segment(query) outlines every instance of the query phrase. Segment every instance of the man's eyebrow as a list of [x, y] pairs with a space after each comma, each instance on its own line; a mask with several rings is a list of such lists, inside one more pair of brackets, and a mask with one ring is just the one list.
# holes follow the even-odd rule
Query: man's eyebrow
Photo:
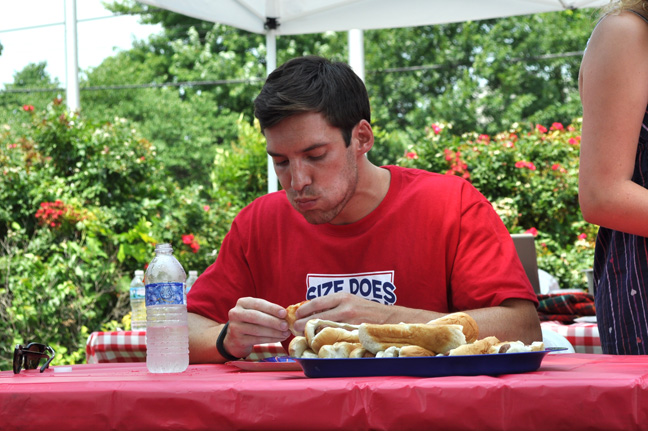
[[[301, 153], [306, 153], [310, 151], [314, 150], [320, 147], [327, 145], [326, 143], [316, 143], [302, 150]], [[284, 157], [284, 155], [279, 153], [276, 153], [266, 149], [267, 154], [272, 157]]]

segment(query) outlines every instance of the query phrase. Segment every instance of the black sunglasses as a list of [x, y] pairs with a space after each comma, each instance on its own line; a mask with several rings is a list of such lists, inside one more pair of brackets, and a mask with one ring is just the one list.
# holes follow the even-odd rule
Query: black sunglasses
[[38, 368], [39, 363], [42, 358], [48, 358], [44, 365], [40, 369], [41, 374], [49, 365], [55, 355], [55, 351], [49, 346], [39, 343], [30, 343], [25, 346], [20, 345], [16, 345], [13, 357], [13, 370], [14, 374], [19, 374], [23, 366], [26, 370]]

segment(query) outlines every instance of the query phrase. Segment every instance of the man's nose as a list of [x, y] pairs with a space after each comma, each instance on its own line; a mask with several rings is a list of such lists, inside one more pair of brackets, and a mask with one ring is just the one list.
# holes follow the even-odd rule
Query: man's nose
[[311, 177], [309, 172], [307, 168], [300, 163], [293, 163], [291, 166], [291, 188], [296, 191], [301, 191], [305, 187], [311, 184]]

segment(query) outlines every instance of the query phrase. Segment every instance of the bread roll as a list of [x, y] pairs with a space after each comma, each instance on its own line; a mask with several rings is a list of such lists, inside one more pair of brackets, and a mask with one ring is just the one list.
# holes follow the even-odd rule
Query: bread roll
[[377, 352], [376, 357], [378, 358], [382, 358], [399, 357], [400, 349], [400, 347], [392, 346], [382, 351]]
[[495, 337], [491, 336], [492, 337], [487, 337], [481, 340], [478, 340], [473, 343], [463, 345], [449, 351], [448, 354], [450, 356], [469, 355], [473, 355], [488, 354], [493, 346], [501, 342]]
[[360, 347], [362, 347], [360, 343], [338, 342], [331, 345], [325, 345], [320, 348], [318, 354], [318, 358], [349, 358], [351, 352]]
[[349, 331], [342, 328], [327, 327], [322, 330], [311, 340], [310, 347], [315, 353], [319, 353], [321, 346], [330, 345], [340, 342], [359, 343], [358, 330]]
[[488, 353], [494, 354], [501, 353], [514, 353], [523, 352], [540, 351], [544, 350], [544, 342], [534, 342], [530, 345], [526, 345], [520, 341], [506, 341], [504, 342], [500, 342], [494, 345], [490, 348]]
[[305, 350], [310, 349], [307, 342], [305, 337], [301, 336], [297, 336], [290, 341], [289, 348], [289, 355], [292, 357], [301, 358]]
[[360, 325], [358, 333], [359, 339], [363, 346], [372, 353], [376, 353], [392, 346], [401, 347], [407, 345], [417, 345], [435, 353], [442, 353], [466, 343], [465, 336], [462, 331], [462, 326], [458, 325], [403, 324], [368, 324], [364, 323]]
[[401, 347], [399, 353], [399, 357], [419, 357], [436, 356], [435, 353], [423, 348], [419, 346], [410, 345]]
[[350, 342], [359, 342], [357, 331], [358, 326], [319, 319], [310, 319], [305, 326], [305, 336], [308, 344], [315, 353], [318, 353], [321, 346], [343, 341]]
[[360, 346], [355, 349], [349, 354], [349, 358], [361, 358], [374, 357], [376, 356], [372, 353], [368, 351], [360, 344]]
[[309, 301], [306, 300], [299, 303], [291, 305], [286, 308], [287, 312], [285, 319], [288, 324], [288, 328], [294, 336], [300, 336], [304, 334], [297, 332], [294, 328], [294, 324], [297, 319], [295, 314], [296, 314], [297, 309]]
[[432, 320], [427, 324], [444, 325], [460, 325], [463, 327], [463, 331], [467, 343], [472, 343], [479, 338], [479, 330], [476, 321], [469, 315], [463, 312], [457, 312], [448, 314], [440, 318]]

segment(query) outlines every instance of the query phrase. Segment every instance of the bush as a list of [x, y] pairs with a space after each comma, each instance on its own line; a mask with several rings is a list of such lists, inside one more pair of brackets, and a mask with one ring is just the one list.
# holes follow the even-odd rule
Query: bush
[[162, 170], [155, 148], [135, 130], [127, 120], [117, 118], [111, 122], [98, 123], [66, 109], [58, 98], [40, 112], [32, 107], [15, 110], [14, 117], [0, 127], [0, 198], [3, 203], [0, 215], [0, 369], [8, 369], [14, 344], [36, 341], [49, 343], [57, 352], [56, 364], [85, 362], [85, 342], [90, 332], [129, 326], [128, 286], [134, 270], [142, 268], [153, 258], [154, 243], [169, 242], [186, 270], [195, 269], [201, 272], [214, 260], [216, 246], [227, 231], [238, 208], [226, 199], [200, 186], [180, 187]]
[[425, 139], [407, 149], [399, 164], [451, 175], [458, 175], [467, 179], [490, 200], [506, 226], [511, 233], [530, 232], [535, 235], [539, 267], [557, 277], [562, 288], [586, 288], [586, 279], [583, 270], [591, 267], [593, 260], [593, 252], [596, 227], [583, 221], [578, 202], [578, 169], [580, 142], [580, 120], [567, 127], [555, 122], [548, 129], [539, 123], [528, 131], [516, 124], [509, 130], [490, 136], [485, 134], [471, 133], [460, 136], [453, 135], [451, 124], [433, 124], [429, 127]]

